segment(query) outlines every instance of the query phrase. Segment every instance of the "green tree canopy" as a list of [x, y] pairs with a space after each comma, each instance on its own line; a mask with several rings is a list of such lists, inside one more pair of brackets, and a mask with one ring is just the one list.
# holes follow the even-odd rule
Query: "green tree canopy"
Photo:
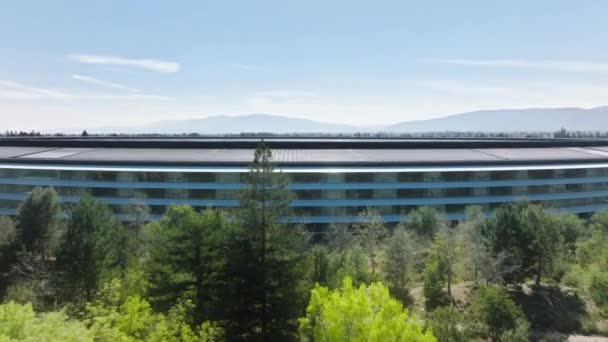
[[437, 341], [432, 333], [424, 330], [423, 325], [414, 315], [410, 315], [400, 302], [390, 297], [388, 289], [380, 283], [372, 283], [369, 287], [362, 285], [358, 288], [353, 287], [350, 278], [345, 278], [342, 288], [333, 290], [317, 285], [311, 292], [311, 299], [306, 311], [306, 316], [300, 319], [300, 333], [314, 341], [325, 341], [329, 342], [338, 341], [379, 341]]
[[412, 210], [408, 215], [406, 226], [409, 229], [413, 231], [422, 237], [431, 238], [445, 225], [445, 221], [440, 212], [433, 208], [424, 206]]
[[515, 330], [524, 322], [523, 318], [523, 314], [520, 308], [513, 302], [504, 288], [497, 286], [483, 286], [478, 289], [472, 307], [473, 313], [478, 322], [482, 323], [485, 334], [494, 341], [502, 341], [502, 335], [510, 331]]
[[[150, 285], [149, 292], [150, 297], [158, 309], [166, 310], [180, 298], [189, 298], [195, 305], [195, 320], [199, 323], [211, 316], [215, 310], [211, 307], [216, 301], [217, 289], [223, 284], [218, 284], [217, 276], [221, 269], [224, 256], [218, 255], [218, 249], [222, 248], [221, 243], [218, 236], [227, 228], [227, 220], [222, 212], [209, 209], [199, 213], [189, 206], [172, 206], [167, 209], [161, 221], [150, 224], [146, 229], [150, 244], [150, 255], [148, 268], [148, 273]], [[233, 253], [224, 249], [221, 253]]]
[[36, 187], [26, 198], [22, 204], [18, 207], [17, 222], [17, 229], [19, 240], [25, 250], [28, 252], [39, 254], [44, 258], [48, 256], [53, 245], [55, 234], [58, 228], [60, 219], [61, 209], [59, 198], [56, 192], [53, 188], [46, 188]]
[[414, 234], [402, 226], [398, 226], [392, 233], [387, 242], [384, 254], [384, 262], [382, 267], [384, 278], [388, 283], [391, 294], [398, 299], [404, 304], [408, 304], [410, 300], [408, 285], [413, 276], [415, 271], [413, 267], [416, 256], [416, 248], [417, 240]]
[[[64, 286], [75, 291], [76, 294], [83, 293], [86, 299], [90, 300], [94, 292], [101, 283], [109, 280], [126, 266], [127, 260], [127, 237], [125, 229], [117, 220], [108, 206], [93, 197], [85, 196], [69, 210], [70, 214], [64, 239], [58, 257], [59, 266], [68, 277]], [[74, 295], [73, 291], [70, 296]]]

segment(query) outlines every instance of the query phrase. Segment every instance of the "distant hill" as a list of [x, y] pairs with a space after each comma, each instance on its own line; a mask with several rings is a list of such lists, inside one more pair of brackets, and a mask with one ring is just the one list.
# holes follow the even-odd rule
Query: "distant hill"
[[260, 114], [251, 114], [239, 116], [227, 116], [221, 115], [198, 119], [170, 120], [164, 120], [136, 127], [108, 127], [97, 129], [92, 131], [98, 133], [110, 133], [114, 132], [127, 133], [152, 133], [173, 134], [190, 133], [213, 134], [219, 134], [249, 132], [282, 133], [346, 133], [358, 131], [362, 129], [355, 126], [332, 123], [319, 122], [313, 120], [276, 115]]
[[253, 114], [238, 116], [213, 116], [198, 119], [168, 120], [160, 121], [145, 125], [132, 127], [110, 127], [91, 129], [91, 133], [142, 133], [178, 134], [185, 133], [218, 134], [250, 132], [261, 133], [332, 133], [385, 132], [402, 133], [459, 131], [463, 132], [480, 131], [486, 132], [547, 131], [552, 132], [564, 128], [573, 131], [608, 131], [608, 106], [589, 109], [577, 108], [515, 109], [485, 110], [456, 114], [434, 119], [414, 121], [407, 121], [389, 125], [361, 126], [322, 122], [306, 119], [264, 114]]
[[563, 127], [569, 130], [594, 131], [608, 131], [608, 106], [589, 109], [575, 108], [519, 109], [483, 110], [452, 115], [435, 119], [412, 121], [406, 121], [384, 127], [386, 131], [397, 132], [461, 131], [509, 132], [518, 131], [556, 131]]

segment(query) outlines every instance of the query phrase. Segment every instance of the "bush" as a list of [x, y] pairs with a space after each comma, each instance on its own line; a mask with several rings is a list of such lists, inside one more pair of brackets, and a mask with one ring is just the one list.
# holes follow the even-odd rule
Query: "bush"
[[302, 336], [314, 341], [397, 341], [426, 342], [437, 341], [430, 331], [424, 331], [422, 324], [414, 316], [410, 316], [407, 309], [403, 308], [400, 302], [390, 297], [388, 289], [380, 283], [372, 283], [369, 287], [362, 285], [358, 288], [353, 287], [351, 278], [344, 279], [342, 288], [333, 290], [317, 285], [311, 292], [311, 299], [306, 311], [306, 316], [300, 319], [300, 332]]
[[608, 316], [608, 274], [604, 272], [597, 272], [592, 275], [590, 284], [589, 289], [589, 293], [591, 297], [594, 301], [600, 308], [603, 316]]
[[0, 340], [5, 341], [23, 340], [30, 341], [93, 341], [93, 335], [81, 322], [73, 320], [69, 320], [63, 311], [38, 314], [35, 313], [31, 304], [26, 304], [22, 305], [11, 301], [7, 303], [0, 305]]
[[444, 308], [439, 308], [430, 313], [427, 319], [427, 326], [430, 327], [439, 342], [463, 342], [470, 341], [472, 336], [471, 337], [470, 325], [464, 315], [454, 308], [448, 307], [442, 307]]
[[585, 279], [586, 275], [585, 272], [581, 266], [577, 264], [572, 264], [561, 279], [561, 283], [567, 286], [575, 288], [582, 288], [585, 283]]
[[[501, 336], [508, 331], [516, 329], [523, 329], [521, 326], [525, 320], [522, 311], [510, 298], [506, 289], [496, 286], [484, 286], [479, 289], [474, 300], [472, 308], [475, 317], [483, 326], [483, 334], [489, 337], [494, 341], [502, 341]], [[521, 331], [516, 335], [522, 335]]]

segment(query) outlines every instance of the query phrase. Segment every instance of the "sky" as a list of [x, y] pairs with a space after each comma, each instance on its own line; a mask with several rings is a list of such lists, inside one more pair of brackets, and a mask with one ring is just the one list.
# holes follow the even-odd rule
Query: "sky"
[[456, 113], [485, 109], [545, 107], [592, 107], [608, 105], [608, 1], [517, 0], [505, 1], [356, 1], [328, 0], [284, 1], [152, 1], [51, 1], [3, 0], [0, 12], [0, 129], [47, 130], [139, 125], [165, 119], [201, 118], [214, 115], [273, 114], [358, 125], [377, 125], [439, 117]]

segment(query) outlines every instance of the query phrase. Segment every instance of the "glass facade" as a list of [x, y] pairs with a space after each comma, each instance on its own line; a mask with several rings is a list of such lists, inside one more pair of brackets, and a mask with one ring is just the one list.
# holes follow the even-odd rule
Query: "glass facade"
[[[579, 166], [563, 168], [549, 166], [545, 169], [532, 169], [512, 168], [464, 171], [421, 171], [409, 170], [390, 172], [381, 169], [377, 172], [361, 172], [355, 168], [342, 169], [284, 170], [290, 180], [290, 188], [296, 197], [291, 206], [294, 222], [320, 224], [335, 222], [356, 222], [359, 214], [365, 207], [374, 207], [388, 223], [400, 221], [414, 208], [424, 205], [438, 208], [450, 219], [462, 219], [466, 205], [481, 205], [488, 213], [501, 204], [522, 199], [543, 203], [557, 210], [576, 213], [591, 212], [608, 208], [608, 168]], [[100, 171], [92, 167], [77, 170], [57, 167], [46, 169], [29, 168], [24, 165], [13, 168], [6, 166], [0, 170], [0, 214], [14, 214], [19, 203], [36, 186], [51, 186], [56, 189], [65, 203], [73, 203], [82, 195], [89, 194], [110, 205], [118, 215], [128, 213], [134, 205], [149, 205], [153, 218], [159, 217], [169, 204], [188, 204], [198, 208], [215, 207], [230, 209], [238, 206], [238, 193], [247, 170], [242, 168], [200, 171], [187, 170], [183, 172], [151, 170], [125, 170], [106, 168]]]

